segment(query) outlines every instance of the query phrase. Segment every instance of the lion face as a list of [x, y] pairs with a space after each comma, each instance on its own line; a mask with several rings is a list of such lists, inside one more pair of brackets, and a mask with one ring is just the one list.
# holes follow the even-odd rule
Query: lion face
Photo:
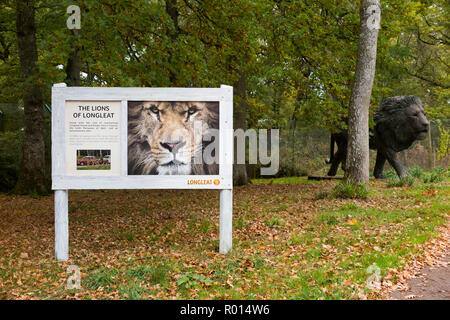
[[416, 140], [423, 140], [427, 135], [430, 124], [426, 117], [421, 100], [415, 96], [397, 96], [384, 99], [375, 113], [374, 118], [376, 125], [375, 129], [378, 142], [382, 144], [386, 148], [394, 150], [398, 152], [407, 149]]
[[[131, 157], [133, 164], [131, 168], [132, 174], [154, 174], [185, 175], [192, 174], [193, 168], [193, 161], [197, 156], [201, 156], [203, 144], [203, 135], [209, 128], [210, 122], [217, 122], [218, 112], [218, 104], [213, 105], [215, 109], [211, 112], [211, 103], [199, 102], [143, 102], [142, 104], [135, 106], [131, 113], [134, 120], [128, 126], [133, 138], [138, 137], [140, 142], [129, 145], [129, 160]], [[143, 153], [142, 148], [147, 148]], [[142, 146], [137, 149], [136, 145]]]
[[407, 116], [407, 120], [414, 134], [418, 140], [422, 140], [426, 138], [429, 128], [430, 124], [426, 117], [424, 109], [421, 105], [414, 104], [405, 109], [405, 115]]

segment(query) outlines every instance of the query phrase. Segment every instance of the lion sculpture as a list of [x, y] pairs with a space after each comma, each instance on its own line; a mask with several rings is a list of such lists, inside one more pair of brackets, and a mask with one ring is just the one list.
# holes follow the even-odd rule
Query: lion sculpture
[[[207, 141], [204, 138], [210, 130], [219, 128], [219, 102], [129, 102], [128, 111], [128, 175], [210, 175], [219, 173], [218, 163], [206, 164], [202, 161], [195, 161], [196, 157], [201, 156], [205, 147], [215, 140]], [[213, 152], [219, 152], [216, 148]]]
[[[421, 100], [415, 96], [397, 96], [384, 99], [377, 110], [374, 115], [375, 126], [371, 134], [369, 142], [370, 149], [377, 149], [376, 163], [373, 174], [375, 178], [380, 179], [384, 178], [383, 170], [386, 159], [400, 178], [410, 175], [407, 170], [397, 157], [397, 153], [409, 148], [414, 141], [426, 139], [430, 124], [426, 117]], [[344, 172], [347, 149], [348, 134], [346, 130], [341, 131], [343, 132], [333, 134], [331, 138], [330, 159], [325, 161], [332, 164], [328, 174], [330, 176], [336, 175], [337, 169], [340, 163], [342, 163]], [[334, 141], [337, 141], [338, 149], [334, 154]]]
[[[339, 164], [342, 164], [342, 170], [345, 171], [346, 169], [346, 156], [348, 136], [348, 131], [339, 126], [340, 131], [335, 133], [331, 133], [330, 146], [330, 158], [328, 158], [324, 161], [328, 164], [332, 163], [328, 172], [328, 176], [335, 176], [338, 170]], [[334, 149], [335, 143], [337, 146], [337, 151], [338, 152], [334, 153]], [[345, 123], [347, 123], [347, 119], [345, 119]]]

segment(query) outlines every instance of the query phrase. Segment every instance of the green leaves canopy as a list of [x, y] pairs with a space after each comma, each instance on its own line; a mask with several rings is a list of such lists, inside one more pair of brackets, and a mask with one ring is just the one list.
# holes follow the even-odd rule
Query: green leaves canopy
[[[288, 127], [294, 119], [304, 125], [318, 125], [333, 129], [346, 113], [354, 74], [359, 22], [358, 3], [343, 0], [325, 1], [294, 0], [290, 1], [241, 0], [223, 1], [182, 0], [160, 1], [101, 0], [97, 1], [81, 0], [75, 3], [81, 7], [82, 28], [76, 36], [66, 27], [66, 7], [73, 3], [50, 0], [37, 1], [36, 14], [37, 18], [40, 71], [46, 102], [50, 100], [50, 87], [54, 83], [63, 81], [68, 57], [74, 47], [82, 47], [82, 85], [97, 86], [166, 86], [215, 87], [221, 84], [233, 84], [243, 70], [248, 76], [248, 126]], [[395, 0], [382, 2], [382, 28], [380, 32], [376, 79], [372, 99], [373, 109], [384, 96], [414, 94], [422, 97], [432, 118], [448, 120], [449, 79], [448, 32], [448, 9], [444, 1], [428, 1]], [[4, 1], [0, 6], [0, 102], [19, 102], [20, 86], [14, 19], [16, 1]], [[172, 4], [176, 11], [176, 16], [170, 14], [167, 3]]]

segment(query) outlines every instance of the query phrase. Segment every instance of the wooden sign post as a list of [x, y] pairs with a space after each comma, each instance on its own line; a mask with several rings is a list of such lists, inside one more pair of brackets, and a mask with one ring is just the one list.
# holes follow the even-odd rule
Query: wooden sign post
[[[233, 87], [223, 85], [219, 88], [121, 88], [95, 87], [68, 87], [63, 83], [54, 85], [52, 89], [52, 187], [54, 191], [55, 217], [55, 254], [58, 261], [67, 261], [69, 257], [69, 235], [68, 190], [73, 189], [220, 189], [220, 204], [219, 251], [224, 254], [232, 250], [232, 174], [233, 152]], [[212, 147], [214, 142], [215, 149], [213, 153], [217, 160], [213, 163], [196, 158], [198, 154], [185, 157], [189, 150], [205, 150]], [[151, 150], [157, 148], [162, 149], [165, 159], [154, 159]], [[172, 128], [166, 132], [158, 131], [168, 127]]]

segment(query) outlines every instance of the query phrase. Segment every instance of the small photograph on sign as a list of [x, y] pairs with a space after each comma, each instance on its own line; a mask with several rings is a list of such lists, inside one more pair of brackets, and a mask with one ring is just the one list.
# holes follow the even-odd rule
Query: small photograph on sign
[[156, 101], [128, 101], [128, 175], [219, 175], [219, 102], [178, 102]]
[[77, 150], [76, 162], [76, 166], [77, 170], [111, 170], [111, 150]]

